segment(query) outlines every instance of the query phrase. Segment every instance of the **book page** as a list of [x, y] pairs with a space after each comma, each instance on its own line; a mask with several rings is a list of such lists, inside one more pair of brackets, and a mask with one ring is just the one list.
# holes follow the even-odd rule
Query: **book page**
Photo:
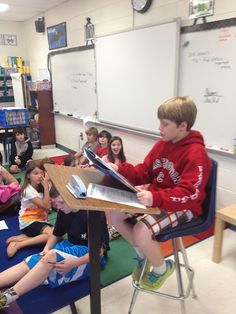
[[105, 200], [106, 201], [111, 201], [115, 203], [118, 203], [145, 209], [147, 208], [139, 202], [135, 193], [118, 189], [113, 188], [96, 184], [92, 183], [90, 183], [87, 190], [87, 197], [88, 197]]
[[86, 157], [91, 161], [95, 168], [102, 172], [106, 175], [111, 176], [119, 182], [129, 188], [131, 191], [136, 192], [137, 192], [137, 189], [123, 176], [116, 171], [106, 163], [98, 156], [93, 152], [86, 148], [85, 147], [84, 152]]

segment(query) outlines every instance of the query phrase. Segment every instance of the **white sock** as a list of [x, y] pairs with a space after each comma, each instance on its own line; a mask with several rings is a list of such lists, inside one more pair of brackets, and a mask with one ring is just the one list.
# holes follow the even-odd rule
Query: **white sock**
[[156, 268], [154, 265], [152, 271], [157, 274], [160, 275], [164, 274], [166, 271], [166, 263], [164, 260], [164, 262], [161, 266], [157, 266]]
[[13, 302], [19, 298], [19, 297], [14, 290], [13, 288], [14, 287], [10, 288], [3, 293], [6, 296], [7, 300], [6, 305], [7, 305]]
[[144, 260], [145, 256], [143, 252], [137, 247], [134, 247], [134, 249], [136, 252], [138, 256], [141, 260]]

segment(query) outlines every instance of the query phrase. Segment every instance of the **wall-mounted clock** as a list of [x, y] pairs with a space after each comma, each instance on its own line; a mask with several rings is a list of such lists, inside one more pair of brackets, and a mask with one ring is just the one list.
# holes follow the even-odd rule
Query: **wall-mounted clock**
[[151, 6], [152, 0], [131, 0], [132, 5], [134, 10], [139, 13], [145, 13], [149, 8]]

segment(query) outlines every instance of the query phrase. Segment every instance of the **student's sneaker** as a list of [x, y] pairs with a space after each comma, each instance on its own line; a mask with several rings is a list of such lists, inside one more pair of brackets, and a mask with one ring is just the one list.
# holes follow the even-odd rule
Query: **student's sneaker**
[[5, 295], [1, 293], [0, 294], [0, 310], [9, 306], [6, 305], [7, 302], [7, 299]]
[[173, 261], [169, 259], [167, 260], [166, 261], [166, 271], [165, 273], [161, 275], [157, 274], [152, 271], [150, 272], [145, 276], [143, 278], [141, 282], [141, 286], [145, 289], [150, 290], [156, 290], [160, 288], [168, 277], [173, 273], [175, 269], [175, 265]]
[[[143, 267], [144, 259], [141, 259], [137, 256], [138, 257], [134, 258], [137, 262], [137, 266], [133, 269], [132, 276], [133, 281], [138, 281], [140, 277], [142, 268]], [[144, 276], [150, 272], [151, 267], [151, 263], [148, 261], [147, 261], [143, 276]]]
[[114, 226], [110, 225], [106, 226], [108, 227], [109, 237], [110, 240], [113, 240], [119, 238], [121, 236], [117, 230], [116, 230]]

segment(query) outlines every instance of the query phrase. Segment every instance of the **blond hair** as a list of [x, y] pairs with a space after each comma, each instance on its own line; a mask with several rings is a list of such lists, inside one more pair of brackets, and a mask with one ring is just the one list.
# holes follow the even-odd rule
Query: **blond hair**
[[183, 122], [187, 122], [187, 130], [190, 130], [194, 123], [196, 119], [197, 112], [197, 108], [195, 104], [191, 98], [189, 97], [175, 97], [168, 100], [161, 105], [159, 107], [157, 111], [158, 118], [161, 119], [165, 119], [170, 120], [174, 122], [178, 125], [182, 123]]
[[95, 127], [91, 127], [89, 128], [84, 132], [87, 134], [93, 134], [97, 139], [98, 137], [98, 129]]

